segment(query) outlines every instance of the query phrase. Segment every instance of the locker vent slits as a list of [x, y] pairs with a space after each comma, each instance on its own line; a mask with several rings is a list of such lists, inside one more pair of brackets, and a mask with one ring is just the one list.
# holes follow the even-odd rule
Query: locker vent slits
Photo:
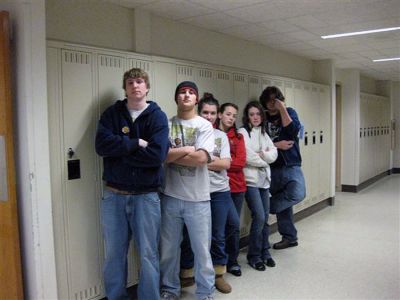
[[241, 82], [245, 82], [245, 75], [239, 74], [234, 74], [234, 81]]
[[263, 85], [270, 86], [272, 85], [270, 80], [264, 79], [263, 78], [262, 83]]
[[274, 81], [275, 86], [280, 87], [284, 86], [283, 85], [283, 83], [281, 82], [276, 81], [275, 83]]
[[199, 72], [199, 76], [203, 78], [212, 78], [212, 71], [208, 70], [200, 69]]
[[310, 87], [308, 86], [304, 86], [304, 89], [307, 91], [311, 90], [310, 89]]
[[64, 51], [64, 62], [68, 63], [85, 64], [90, 64], [90, 55], [86, 53], [70, 51]]
[[131, 68], [139, 68], [147, 72], [151, 71], [150, 70], [150, 62], [146, 61], [137, 60], [135, 59], [131, 59], [129, 64]]
[[300, 89], [303, 87], [299, 84], [296, 84], [295, 87], [296, 89]]
[[323, 93], [325, 93], [325, 89], [324, 88], [320, 88], [320, 92]]
[[75, 293], [75, 300], [87, 300], [92, 299], [99, 296], [101, 290], [100, 285], [97, 285], [89, 288]]
[[222, 80], [230, 80], [230, 74], [228, 73], [222, 72], [218, 72], [217, 77], [217, 79]]
[[193, 72], [191, 67], [185, 66], [177, 66], [177, 71], [178, 75], [188, 76], [192, 76]]
[[318, 92], [318, 89], [316, 87], [312, 87], [312, 91], [314, 92]]
[[100, 65], [104, 67], [121, 68], [122, 66], [122, 62], [121, 58], [107, 56], [101, 55], [100, 58]]
[[285, 87], [290, 88], [294, 87], [293, 86], [292, 83], [286, 82], [285, 85]]
[[249, 80], [250, 83], [254, 84], [258, 84], [259, 83], [259, 79], [256, 77], [250, 77]]

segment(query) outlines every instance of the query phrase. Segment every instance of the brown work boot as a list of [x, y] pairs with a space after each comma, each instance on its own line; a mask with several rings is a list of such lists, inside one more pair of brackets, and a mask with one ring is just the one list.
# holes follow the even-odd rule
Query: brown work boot
[[216, 289], [222, 293], [227, 294], [227, 293], [231, 293], [232, 289], [232, 288], [229, 283], [227, 283], [223, 277], [223, 275], [216, 275], [215, 281], [215, 285]]

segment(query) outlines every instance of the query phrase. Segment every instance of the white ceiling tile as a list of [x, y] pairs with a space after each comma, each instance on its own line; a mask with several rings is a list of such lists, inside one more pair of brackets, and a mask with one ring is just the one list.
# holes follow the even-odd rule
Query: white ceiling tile
[[320, 38], [320, 37], [316, 35], [303, 30], [304, 31], [300, 31], [284, 33], [284, 35], [290, 37], [303, 41], [319, 40]]
[[262, 0], [245, 0], [247, 1], [239, 0], [189, 0], [189, 2], [195, 3], [200, 5], [206, 7], [220, 11], [230, 10], [231, 9], [243, 7], [253, 5], [255, 4], [265, 2]]
[[196, 26], [203, 27], [208, 29], [217, 30], [226, 28], [245, 24], [244, 20], [220, 13], [212, 13], [214, 14], [209, 14], [195, 17], [187, 18], [181, 20], [182, 22], [191, 24]]
[[219, 30], [219, 32], [247, 39], [251, 37], [268, 34], [270, 33], [274, 33], [274, 32], [259, 24], [244, 24], [246, 25], [241, 25], [237, 26], [229, 27]]
[[382, 56], [383, 55], [390, 57], [400, 57], [400, 47], [396, 48], [391, 48], [383, 49], [379, 50], [379, 52]]
[[148, 10], [154, 13], [154, 14], [163, 16], [171, 19], [176, 20], [197, 16], [208, 14], [215, 12], [216, 11], [209, 8], [201, 7], [199, 5], [191, 3], [187, 1], [181, 0], [163, 0], [165, 1], [154, 2], [141, 6], [142, 9]]
[[306, 42], [305, 42], [299, 41], [301, 42], [295, 42], [283, 44], [278, 48], [286, 50], [289, 52], [293, 51], [294, 52], [297, 50], [306, 50], [315, 48], [314, 46]]
[[305, 15], [301, 16], [292, 18], [285, 19], [289, 23], [305, 29], [323, 27], [329, 25], [329, 24], [312, 16], [313, 15]]
[[159, 2], [159, 0], [158, 1], [156, 0], [107, 0], [105, 1], [111, 3], [128, 8], [135, 8], [140, 6], [143, 5], [155, 2]]
[[271, 30], [275, 32], [281, 33], [297, 31], [301, 30], [302, 29], [294, 25], [290, 24], [284, 20], [272, 20], [270, 21], [263, 22], [260, 24], [264, 25]]

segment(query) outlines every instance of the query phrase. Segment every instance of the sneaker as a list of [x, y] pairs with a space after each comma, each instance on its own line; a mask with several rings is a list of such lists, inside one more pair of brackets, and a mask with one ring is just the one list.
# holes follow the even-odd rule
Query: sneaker
[[231, 292], [232, 291], [232, 287], [227, 283], [223, 277], [223, 275], [216, 275], [215, 280], [215, 285], [216, 289], [222, 293], [227, 294]]
[[227, 268], [227, 272], [235, 276], [240, 277], [242, 274], [241, 269], [239, 265], [232, 265], [232, 266]]
[[167, 300], [179, 300], [179, 297], [176, 295], [167, 291], [162, 291], [160, 297], [160, 299]]
[[291, 242], [285, 239], [282, 239], [280, 242], [276, 243], [273, 245], [273, 249], [279, 250], [284, 249], [291, 247], [293, 247], [298, 246], [298, 242], [296, 241]]
[[192, 286], [195, 284], [195, 278], [193, 277], [180, 277], [180, 282], [181, 288], [184, 288]]

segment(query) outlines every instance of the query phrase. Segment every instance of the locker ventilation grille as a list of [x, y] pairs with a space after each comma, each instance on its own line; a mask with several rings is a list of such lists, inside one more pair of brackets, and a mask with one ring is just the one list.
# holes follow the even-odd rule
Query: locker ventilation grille
[[303, 87], [299, 84], [296, 84], [295, 87], [296, 89], [300, 89]]
[[212, 78], [212, 71], [208, 70], [199, 70], [199, 76], [205, 78]]
[[270, 80], [265, 80], [265, 79], [262, 81], [263, 85], [270, 86], [272, 85]]
[[255, 77], [250, 77], [249, 80], [250, 83], [257, 84], [259, 83], [259, 79]]
[[183, 66], [177, 66], [177, 71], [178, 75], [191, 76], [192, 76], [193, 72], [192, 73], [192, 69], [191, 67]]
[[310, 90], [310, 87], [308, 86], [304, 86], [304, 89], [308, 91]]
[[64, 54], [64, 62], [68, 63], [85, 64], [90, 64], [90, 55], [86, 53], [79, 52], [65, 51]]
[[230, 74], [222, 72], [219, 72], [217, 75], [217, 79], [222, 80], [230, 80]]
[[150, 62], [146, 61], [137, 60], [135, 59], [131, 59], [129, 65], [130, 63], [130, 68], [139, 68], [147, 72], [151, 71], [150, 70]]
[[89, 288], [85, 290], [80, 291], [75, 293], [75, 300], [85, 300], [92, 299], [99, 296], [101, 291], [100, 284]]
[[284, 85], [282, 84], [284, 83], [275, 81], [274, 84], [279, 87], [282, 87]]
[[100, 58], [100, 65], [104, 67], [121, 68], [122, 66], [122, 61], [121, 59], [116, 57], [112, 57], [101, 55]]
[[293, 86], [292, 83], [290, 83], [286, 82], [285, 85], [285, 87], [290, 88], [294, 87]]
[[245, 75], [239, 74], [234, 74], [234, 80], [238, 82], [245, 82]]
[[315, 87], [313, 87], [312, 90], [314, 92], [318, 92], [318, 89]]
[[324, 88], [320, 88], [320, 92], [323, 93], [325, 93], [325, 89]]

